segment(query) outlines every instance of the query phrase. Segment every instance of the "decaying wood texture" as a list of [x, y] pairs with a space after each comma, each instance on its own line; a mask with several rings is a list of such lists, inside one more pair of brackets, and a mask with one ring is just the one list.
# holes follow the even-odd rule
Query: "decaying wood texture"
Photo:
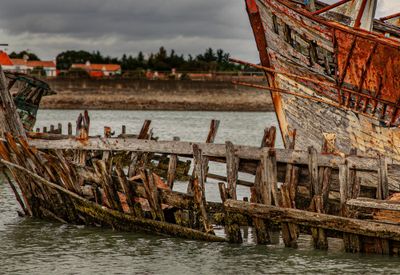
[[[267, 174], [266, 161], [263, 154], [257, 168], [255, 175], [254, 189], [253, 189], [251, 202], [267, 204], [271, 204], [271, 187], [267, 181]], [[256, 236], [256, 240], [258, 244], [266, 244], [271, 242], [269, 227], [264, 220], [257, 218], [253, 218], [253, 222], [255, 230]], [[276, 127], [272, 127], [264, 130], [264, 135], [261, 144], [261, 148], [267, 147], [271, 148], [275, 147], [276, 131]]]
[[349, 206], [366, 208], [375, 209], [387, 210], [392, 211], [400, 211], [400, 203], [396, 201], [392, 202], [392, 201], [381, 200], [377, 200], [368, 198], [358, 198], [354, 199], [350, 199], [345, 203]]
[[[168, 167], [167, 182], [167, 183], [170, 189], [172, 190], [173, 188], [176, 172], [176, 170], [178, 159], [177, 155], [171, 153]], [[179, 137], [174, 137], [174, 141], [179, 141]]]
[[[83, 143], [74, 139], [52, 140], [38, 140], [34, 139], [29, 141], [30, 145], [42, 150], [52, 150], [59, 149], [63, 150], [114, 151], [145, 152], [156, 153], [175, 154], [183, 156], [188, 156], [192, 155], [192, 143], [188, 142], [162, 141], [114, 138], [110, 139], [98, 138], [90, 138]], [[276, 153], [277, 162], [289, 163], [299, 165], [308, 165], [308, 151], [275, 149]], [[370, 157], [350, 156], [345, 160], [355, 169], [368, 172], [378, 171], [378, 159]], [[260, 160], [260, 148], [257, 147], [234, 145], [235, 156], [241, 159], [256, 160]], [[197, 143], [202, 151], [204, 156], [211, 157], [225, 157], [226, 153], [226, 146], [221, 144], [213, 144]], [[336, 168], [345, 162], [344, 158], [334, 155], [318, 154], [318, 162], [320, 166]]]
[[[138, 171], [138, 163], [140, 155], [138, 153], [132, 152], [131, 155], [131, 163], [129, 167], [128, 174], [129, 177], [133, 177]], [[145, 120], [143, 124], [139, 134], [137, 137], [137, 139], [143, 140], [147, 140], [150, 136], [149, 132], [150, 130], [151, 120]]]
[[[218, 130], [220, 123], [220, 121], [216, 120], [212, 120], [210, 124], [210, 126], [208, 134], [206, 140], [206, 144], [209, 144], [214, 143]], [[204, 168], [205, 169], [204, 173], [205, 177], [204, 180], [207, 181], [207, 176], [209, 168], [208, 165], [209, 160], [207, 156], [203, 154]], [[187, 189], [187, 192], [190, 194], [192, 192], [193, 188], [193, 182], [191, 181], [189, 181]], [[192, 177], [193, 178], [194, 176], [194, 172], [193, 170]]]
[[[291, 164], [287, 164], [286, 169], [285, 181], [281, 187], [282, 207], [289, 208], [296, 208], [296, 197], [297, 193], [299, 172], [299, 168]], [[282, 223], [282, 237], [286, 247], [298, 248], [297, 242], [299, 231], [297, 225], [289, 223]], [[294, 131], [291, 136], [289, 148], [294, 150], [295, 146], [296, 131]]]
[[385, 224], [375, 222], [353, 219], [330, 215], [299, 210], [259, 204], [255, 204], [232, 200], [227, 200], [224, 204], [228, 210], [236, 211], [243, 214], [279, 222], [288, 222], [306, 226], [308, 226], [349, 233], [358, 234], [371, 237], [376, 237], [396, 240], [400, 240], [400, 227], [395, 225]]
[[158, 233], [163, 234], [167, 233], [174, 236], [200, 240], [222, 242], [227, 241], [223, 238], [188, 228], [183, 227], [176, 225], [158, 221], [137, 218], [133, 216], [121, 213], [117, 211], [102, 207], [83, 198], [68, 190], [41, 177], [18, 165], [2, 160], [0, 162], [7, 166], [31, 177], [41, 183], [68, 196], [76, 203], [75, 207], [81, 214], [89, 216], [94, 219], [103, 223], [109, 224], [113, 228], [132, 231], [147, 231], [153, 233]]
[[0, 97], [1, 101], [0, 118], [0, 133], [2, 137], [5, 132], [11, 132], [13, 135], [18, 136], [26, 137], [25, 130], [19, 116], [13, 99], [10, 93], [7, 85], [5, 76], [1, 66], [0, 67]]
[[[311, 232], [317, 248], [328, 248], [328, 236], [342, 237], [347, 251], [352, 252], [395, 253], [394, 247], [400, 246], [400, 226], [388, 223], [382, 211], [397, 212], [394, 201], [375, 200], [368, 203], [357, 198], [362, 194], [374, 199], [379, 196], [396, 195], [388, 180], [394, 166], [390, 170], [384, 159], [341, 155], [335, 150], [332, 142], [326, 142], [320, 154], [313, 148], [307, 151], [274, 148], [276, 129], [272, 127], [265, 131], [260, 147], [236, 146], [229, 141], [224, 144], [182, 142], [177, 140], [167, 142], [141, 138], [150, 138], [149, 121], [145, 122], [140, 135], [130, 135], [125, 132], [124, 137], [112, 138], [111, 130], [107, 130], [104, 138], [89, 138], [90, 117], [86, 113], [78, 118], [78, 135], [73, 137], [49, 133], [34, 133], [30, 139], [16, 138], [8, 132], [0, 142], [0, 162], [8, 168], [16, 184], [10, 181], [10, 185], [25, 215], [68, 223], [109, 226], [119, 230], [139, 230], [200, 240], [243, 242], [241, 226], [254, 226], [257, 244], [271, 243], [270, 231], [280, 229], [285, 246], [296, 248], [299, 234]], [[193, 175], [190, 179], [191, 192], [181, 193], [172, 190], [178, 167], [179, 157], [194, 159]], [[218, 183], [222, 203], [207, 202], [205, 194], [206, 176], [224, 181]], [[210, 162], [226, 163], [226, 177], [207, 173]], [[250, 187], [251, 203], [237, 201], [237, 185]], [[359, 173], [365, 176], [377, 175], [374, 185], [361, 185]], [[216, 229], [213, 223], [225, 226], [226, 239], [215, 237]], [[214, 142], [218, 122], [211, 123], [207, 142]], [[256, 176], [253, 183], [239, 179], [239, 171]], [[128, 175], [135, 154], [136, 158], [133, 177]], [[296, 131], [292, 131], [290, 148], [294, 148]], [[162, 177], [152, 169], [156, 167], [166, 170]], [[359, 214], [370, 219], [366, 220], [358, 219]], [[153, 165], [152, 162], [163, 162], [165, 165]]]

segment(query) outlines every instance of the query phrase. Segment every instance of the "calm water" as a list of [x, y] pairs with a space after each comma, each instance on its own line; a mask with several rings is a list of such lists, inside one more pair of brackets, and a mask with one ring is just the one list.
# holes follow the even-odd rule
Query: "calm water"
[[[315, 273], [396, 274], [400, 273], [400, 259], [391, 257], [344, 254], [340, 241], [333, 242], [328, 253], [314, 250], [308, 237], [301, 237], [299, 243], [300, 249], [285, 249], [282, 243], [271, 246], [255, 246], [251, 230], [244, 229], [245, 243], [241, 245], [217, 244], [184, 240], [139, 233], [122, 233], [103, 229], [48, 223], [32, 219], [18, 217], [17, 213], [18, 207], [8, 185], [0, 181], [0, 274], [172, 274], [260, 274]], [[102, 134], [103, 125], [113, 125], [119, 134], [121, 125], [125, 124], [129, 133], [133, 133], [139, 130], [144, 119], [152, 119], [155, 134], [162, 139], [171, 139], [175, 136], [180, 136], [182, 140], [201, 141], [206, 138], [209, 122], [212, 118], [221, 119], [221, 127], [217, 139], [217, 143], [223, 143], [228, 139], [235, 143], [254, 145], [259, 145], [265, 126], [277, 125], [273, 114], [263, 113], [224, 113], [202, 112], [135, 112], [100, 111], [91, 113], [92, 123], [92, 134]], [[39, 113], [38, 127], [48, 126], [52, 123], [62, 122], [65, 129], [68, 121], [75, 121], [79, 111], [45, 111]], [[212, 181], [207, 186], [207, 197], [211, 200], [218, 200], [218, 194]], [[223, 174], [224, 166], [214, 166], [212, 171]], [[247, 196], [247, 189], [239, 189], [239, 196]], [[178, 189], [185, 189], [185, 185], [179, 184]], [[277, 146], [283, 146], [279, 140]], [[223, 230], [217, 230], [220, 235]]]

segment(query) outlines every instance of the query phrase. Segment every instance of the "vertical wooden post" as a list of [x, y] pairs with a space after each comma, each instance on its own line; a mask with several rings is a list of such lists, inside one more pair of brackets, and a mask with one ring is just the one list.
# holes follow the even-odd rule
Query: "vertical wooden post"
[[54, 133], [55, 131], [55, 127], [52, 123], [50, 126], [50, 133]]
[[[219, 120], [215, 120], [213, 119], [210, 124], [210, 127], [206, 141], [206, 143], [214, 143], [217, 135], [220, 124], [220, 122]], [[206, 157], [204, 157], [204, 166], [205, 172], [204, 170], [205, 179], [204, 177], [205, 183], [207, 180], [207, 176], [209, 168], [208, 164], [209, 162], [208, 158]]]
[[[356, 175], [356, 171], [349, 168], [351, 168], [347, 160], [345, 160], [344, 164], [339, 165], [339, 172], [340, 194], [340, 198], [341, 210], [342, 216], [346, 217], [350, 217], [354, 218], [354, 216], [349, 209], [346, 204], [347, 200], [353, 198], [357, 198], [359, 194], [360, 188], [360, 182]], [[362, 251], [362, 245], [361, 240], [359, 236], [355, 234], [343, 233], [343, 240], [346, 252], [357, 253]]]
[[310, 186], [310, 198], [312, 199], [316, 194], [320, 194], [321, 192], [319, 184], [318, 175], [318, 166], [317, 151], [314, 147], [309, 147], [308, 150], [309, 154], [308, 165], [309, 170]]
[[237, 200], [237, 194], [236, 192], [238, 176], [239, 158], [235, 156], [235, 151], [233, 143], [227, 140], [226, 145], [226, 157], [227, 173], [227, 177], [228, 189], [227, 187], [228, 195], [229, 199], [232, 199]]
[[72, 124], [70, 121], [68, 124], [68, 135], [71, 136], [72, 136]]
[[223, 204], [227, 199], [227, 192], [226, 187], [224, 182], [219, 182], [218, 185], [219, 187], [220, 197]]
[[58, 123], [58, 127], [57, 128], [58, 134], [62, 134], [62, 124], [60, 123]]
[[261, 155], [261, 180], [259, 190], [256, 189], [258, 192], [257, 196], [260, 198], [260, 203], [268, 205], [272, 205], [272, 188], [273, 180], [271, 180], [271, 174], [270, 176], [271, 169], [270, 164], [268, 160], [269, 156], [269, 150], [268, 150]]
[[[318, 160], [316, 148], [310, 147], [308, 148], [309, 154], [309, 164], [310, 190], [311, 204], [310, 208], [314, 211], [318, 213], [324, 213], [324, 203], [322, 198], [323, 188], [323, 181], [324, 168], [319, 169], [318, 164]], [[328, 242], [325, 230], [318, 228], [311, 228], [312, 235], [313, 239], [313, 243], [315, 248], [324, 250], [328, 249]], [[325, 185], [328, 185], [329, 177], [326, 181]], [[331, 176], [327, 172], [327, 176]]]
[[14, 136], [18, 136], [26, 138], [26, 133], [19, 115], [15, 104], [13, 98], [10, 94], [5, 76], [1, 66], [0, 67], [0, 96], [2, 107], [3, 107], [0, 112], [0, 135], [3, 136], [5, 132], [11, 132]]
[[384, 156], [379, 156], [379, 163], [378, 174], [377, 197], [378, 200], [384, 200], [388, 198], [389, 196], [389, 186], [388, 177], [387, 164], [386, 160]]
[[36, 128], [36, 132], [39, 133], [40, 133], [40, 128]]
[[202, 153], [197, 144], [193, 144], [193, 155], [195, 164], [195, 171], [193, 184], [194, 194], [194, 198], [197, 206], [201, 215], [201, 221], [203, 225], [203, 228], [206, 233], [214, 234], [213, 228], [211, 224], [209, 223], [208, 219], [208, 215], [206, 209], [205, 191], [204, 174], [204, 169], [203, 165], [204, 165]]
[[[383, 156], [379, 156], [378, 163], [379, 166], [378, 171], [378, 175], [377, 194], [376, 196], [378, 200], [386, 200], [389, 196], [389, 184], [388, 179], [387, 162], [385, 157]], [[375, 253], [389, 255], [390, 253], [390, 241], [386, 239], [383, 239], [375, 238]]]
[[122, 125], [121, 134], [124, 135], [126, 134], [126, 126], [124, 125]]
[[[139, 157], [139, 154], [135, 152], [132, 152], [131, 155], [131, 162], [128, 169], [128, 177], [134, 177], [137, 171], [137, 165]], [[140, 139], [146, 139], [150, 137], [149, 131], [150, 131], [151, 120], [145, 120], [139, 133], [137, 138]]]
[[[173, 190], [173, 187], [176, 174], [176, 170], [177, 166], [178, 158], [176, 154], [171, 154], [170, 156], [168, 169], [167, 176], [167, 183], [171, 190]], [[174, 137], [174, 141], [178, 141], [180, 140], [179, 137]]]
[[[219, 128], [220, 122], [219, 120], [212, 120], [210, 126], [208, 134], [206, 139], [206, 143], [214, 143], [217, 133]], [[204, 167], [205, 171], [204, 170], [205, 179], [204, 177], [205, 182], [207, 181], [208, 167], [208, 162], [209, 162], [207, 157], [204, 157], [203, 159], [204, 163]], [[187, 192], [188, 194], [192, 194], [193, 187], [192, 184], [192, 180], [190, 180], [187, 187]], [[194, 174], [193, 175], [194, 171], [192, 174], [192, 179]]]
[[[251, 202], [256, 203], [271, 204], [271, 187], [267, 183], [267, 171], [266, 164], [267, 166], [267, 161], [264, 153], [260, 157], [260, 161], [257, 167], [254, 186], [251, 190]], [[255, 231], [256, 240], [258, 244], [267, 244], [271, 242], [269, 227], [266, 221], [262, 219], [258, 218], [253, 218], [253, 222]], [[276, 134], [276, 128], [274, 127], [264, 129], [264, 134], [261, 143], [261, 148], [269, 147], [272, 148], [275, 146]]]
[[42, 130], [43, 133], [47, 133], [47, 127], [45, 125], [43, 128], [43, 132]]
[[[227, 198], [237, 200], [237, 195], [236, 191], [238, 176], [239, 158], [235, 156], [235, 151], [233, 143], [227, 140], [226, 145], [226, 154], [227, 176]], [[242, 243], [243, 241], [240, 229], [237, 218], [237, 215], [231, 212], [227, 212], [226, 215], [225, 224], [226, 224], [225, 228], [228, 236], [228, 240], [233, 243]]]
[[[297, 191], [299, 172], [299, 168], [291, 164], [287, 164], [286, 171], [285, 182], [281, 185], [282, 206], [286, 208], [295, 208], [295, 202]], [[282, 233], [282, 237], [286, 247], [296, 248], [298, 247], [297, 243], [298, 235], [299, 230], [297, 225], [288, 223], [281, 223]], [[291, 134], [291, 140], [288, 146], [288, 149], [294, 150], [295, 146], [296, 136], [296, 129]]]
[[[268, 151], [266, 162], [267, 174], [266, 173], [267, 179], [266, 177], [267, 182], [266, 184], [270, 186], [270, 188], [274, 205], [280, 207], [281, 203], [279, 195], [277, 180], [277, 166], [276, 153], [275, 149], [271, 148]], [[268, 203], [272, 205], [272, 201]]]

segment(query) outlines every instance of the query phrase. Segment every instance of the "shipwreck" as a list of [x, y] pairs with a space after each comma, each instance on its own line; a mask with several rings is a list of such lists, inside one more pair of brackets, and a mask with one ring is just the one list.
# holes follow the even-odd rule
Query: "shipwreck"
[[[400, 99], [400, 20], [400, 14], [395, 14], [378, 20], [374, 19], [378, 0], [342, 0], [330, 5], [314, 0], [246, 0], [245, 3], [259, 53], [261, 65], [252, 64], [234, 60], [266, 71], [267, 85], [255, 87], [270, 90], [284, 141], [287, 147], [292, 131], [296, 128], [298, 135], [296, 148], [305, 149], [311, 144], [321, 146], [320, 136], [324, 133], [337, 133], [337, 149], [347, 154], [353, 149], [357, 149], [358, 153], [371, 156], [384, 155], [396, 161], [400, 161], [400, 113], [399, 109]], [[255, 86], [248, 83], [238, 83], [244, 85]]]
[[[64, 132], [61, 124], [33, 132], [35, 117], [41, 97], [53, 93], [46, 83], [23, 75], [4, 74], [0, 67], [0, 162], [3, 180], [9, 184], [21, 208], [20, 215], [65, 223], [111, 228], [115, 230], [140, 231], [205, 241], [243, 243], [243, 228], [251, 228], [256, 243], [265, 245], [277, 241], [272, 237], [278, 233], [286, 247], [297, 248], [300, 234], [310, 235], [315, 248], [328, 250], [332, 238], [343, 240], [344, 249], [349, 252], [400, 255], [400, 170], [398, 148], [399, 130], [398, 60], [399, 42], [398, 15], [393, 15], [378, 21], [373, 19], [376, 0], [344, 0], [330, 6], [319, 2], [287, 0], [245, 0], [260, 54], [261, 66], [234, 60], [265, 70], [268, 82], [265, 86], [238, 82], [271, 91], [286, 149], [275, 148], [277, 129], [271, 126], [260, 133], [260, 146], [242, 146], [228, 141], [224, 144], [214, 144], [220, 124], [217, 120], [211, 121], [208, 134], [202, 142], [187, 142], [179, 139], [160, 141], [152, 133], [151, 121], [146, 120], [139, 131], [129, 134], [125, 125], [118, 136], [114, 136], [115, 129], [104, 126], [104, 136], [92, 136], [90, 114], [85, 110]], [[210, 202], [204, 194], [208, 184], [218, 185], [220, 202]], [[208, 171], [212, 163], [226, 164], [226, 173], [219, 176]], [[246, 186], [249, 196], [239, 199], [237, 193], [238, 185]], [[176, 182], [185, 183], [186, 192], [176, 192]], [[241, 179], [241, 173], [252, 175], [253, 181]]]

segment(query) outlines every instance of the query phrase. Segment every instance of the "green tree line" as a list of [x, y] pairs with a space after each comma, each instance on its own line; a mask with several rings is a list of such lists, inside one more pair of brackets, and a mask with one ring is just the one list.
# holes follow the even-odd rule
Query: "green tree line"
[[124, 54], [121, 58], [116, 58], [102, 55], [99, 51], [92, 52], [92, 53], [85, 51], [66, 51], [59, 54], [56, 59], [57, 61], [57, 68], [61, 70], [67, 70], [75, 63], [84, 63], [87, 61], [97, 64], [120, 64], [123, 71], [147, 70], [168, 71], [174, 68], [180, 71], [237, 71], [241, 67], [229, 62], [230, 54], [221, 49], [216, 50], [209, 48], [202, 54], [195, 56], [189, 55], [186, 57], [182, 54], [178, 54], [173, 50], [167, 51], [164, 47], [160, 47], [158, 52], [149, 54], [146, 58], [143, 52], [139, 52], [136, 56], [128, 55]]
[[[194, 56], [190, 55], [186, 56], [182, 54], [178, 54], [173, 50], [167, 51], [164, 47], [160, 47], [159, 51], [145, 56], [143, 52], [139, 52], [136, 56], [128, 55], [124, 54], [121, 58], [117, 58], [103, 55], [98, 51], [90, 52], [81, 50], [77, 51], [73, 50], [62, 52], [56, 56], [57, 65], [57, 69], [62, 70], [69, 70], [72, 64], [82, 64], [88, 61], [94, 64], [120, 64], [123, 71], [147, 70], [168, 71], [174, 68], [180, 71], [239, 71], [241, 67], [229, 62], [230, 54], [221, 49], [215, 50], [209, 47], [204, 53]], [[11, 58], [27, 58], [30, 60], [40, 60], [36, 54], [26, 51], [12, 52], [10, 55]]]

